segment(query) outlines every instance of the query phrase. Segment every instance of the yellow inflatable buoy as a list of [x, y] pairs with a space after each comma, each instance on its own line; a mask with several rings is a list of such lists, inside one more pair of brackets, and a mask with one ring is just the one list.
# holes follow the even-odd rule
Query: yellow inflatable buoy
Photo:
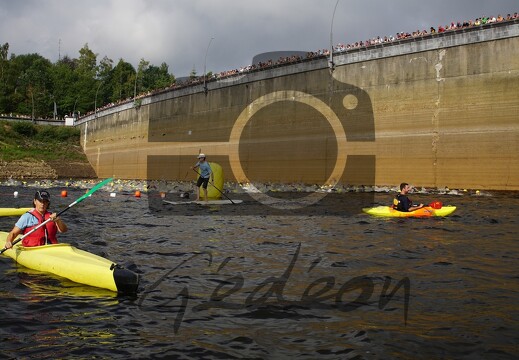
[[[208, 191], [208, 199], [214, 200], [222, 197], [224, 179], [223, 176], [223, 170], [221, 166], [217, 163], [209, 162], [213, 175], [213, 182], [210, 181], [207, 189]], [[203, 195], [203, 190], [201, 187], [201, 198]]]

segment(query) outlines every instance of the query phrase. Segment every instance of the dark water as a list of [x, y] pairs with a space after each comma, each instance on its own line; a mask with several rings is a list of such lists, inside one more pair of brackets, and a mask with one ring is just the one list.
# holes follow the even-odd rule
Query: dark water
[[[349, 216], [240, 216], [240, 206], [255, 206], [247, 203], [236, 205], [235, 214], [220, 215], [218, 206], [191, 206], [185, 215], [172, 215], [170, 207], [150, 211], [147, 196], [137, 199], [130, 193], [110, 197], [107, 192], [100, 191], [62, 215], [71, 230], [60, 239], [128, 266], [142, 275], [140, 293], [135, 297], [117, 297], [111, 292], [74, 284], [68, 281], [22, 268], [6, 257], [0, 258], [0, 330], [1, 338], [0, 357], [45, 359], [68, 358], [289, 359], [513, 359], [519, 356], [519, 325], [518, 224], [519, 193], [493, 193], [482, 196], [414, 195], [414, 201], [430, 202], [436, 199], [459, 207], [452, 217], [431, 219], [378, 219], [359, 213]], [[15, 201], [12, 187], [0, 187], [0, 206], [27, 205], [23, 196]], [[76, 189], [65, 199], [54, 197], [53, 208], [59, 211], [85, 192]], [[0, 218], [0, 229], [9, 231], [16, 218]], [[376, 194], [377, 202], [390, 202], [389, 194]], [[355, 201], [358, 194], [346, 193], [343, 201]], [[19, 189], [21, 195], [32, 190]]]

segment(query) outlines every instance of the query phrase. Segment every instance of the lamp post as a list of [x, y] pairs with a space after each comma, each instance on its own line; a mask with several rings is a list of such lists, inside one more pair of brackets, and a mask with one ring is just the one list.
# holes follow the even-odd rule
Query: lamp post
[[53, 103], [53, 118], [54, 122], [56, 120], [57, 112], [57, 107], [55, 98], [53, 94], [49, 94], [49, 97], [52, 99]]
[[215, 39], [212, 37], [209, 42], [206, 50], [204, 62], [204, 75], [203, 73], [204, 78], [203, 85], [205, 94], [207, 94], [208, 90], [207, 86], [206, 85], [206, 66], [208, 51], [212, 41]]
[[33, 91], [31, 87], [31, 91], [32, 107], [32, 122], [35, 123], [35, 119], [34, 106], [34, 100]]
[[76, 118], [75, 114], [75, 110], [77, 102], [77, 99], [78, 101], [79, 97], [77, 97], [74, 103], [72, 117], [73, 115], [74, 120]]
[[134, 85], [134, 95], [133, 100], [135, 103], [136, 95], [136, 89], [137, 81], [140, 69], [138, 67], [136, 74]]
[[101, 81], [98, 86], [96, 91], [95, 98], [95, 104], [94, 102], [95, 110], [95, 118], [97, 118], [97, 95], [100, 88], [103, 82]]
[[329, 63], [330, 71], [332, 72], [334, 71], [333, 52], [333, 23], [335, 14], [339, 1], [340, 0], [337, 0], [334, 9], [332, 16], [331, 22], [330, 33], [330, 58]]

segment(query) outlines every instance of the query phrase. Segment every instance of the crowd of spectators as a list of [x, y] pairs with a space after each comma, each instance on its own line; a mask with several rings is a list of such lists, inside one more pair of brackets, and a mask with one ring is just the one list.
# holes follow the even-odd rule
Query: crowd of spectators
[[18, 114], [9, 113], [11, 114], [0, 114], [0, 118], [11, 118], [28, 119], [32, 119], [32, 116], [28, 115]]
[[334, 52], [341, 52], [359, 48], [367, 47], [412, 38], [423, 37], [429, 35], [433, 35], [450, 31], [454, 31], [499, 22], [515, 20], [519, 18], [519, 15], [516, 11], [513, 15], [509, 14], [505, 17], [501, 16], [501, 15], [489, 17], [486, 16], [478, 18], [474, 20], [459, 22], [456, 23], [452, 22], [444, 26], [440, 24], [437, 29], [430, 27], [429, 31], [425, 29], [423, 30], [417, 30], [411, 33], [407, 32], [399, 32], [394, 35], [384, 36], [385, 37], [378, 36], [374, 38], [345, 45], [341, 44], [334, 46]]
[[[516, 11], [513, 15], [509, 14], [505, 17], [500, 15], [491, 17], [483, 16], [474, 20], [459, 22], [452, 22], [444, 26], [440, 24], [437, 29], [431, 26], [429, 30], [417, 30], [411, 33], [405, 32], [401, 32], [391, 35], [383, 37], [379, 36], [366, 40], [344, 45], [340, 43], [333, 47], [333, 52], [337, 53], [370, 47], [375, 45], [386, 44], [412, 38], [418, 38], [453, 31], [476, 27], [489, 24], [519, 19], [519, 15]], [[138, 100], [147, 96], [163, 92], [187, 87], [221, 79], [241, 74], [287, 64], [299, 62], [304, 60], [317, 58], [330, 55], [330, 49], [322, 49], [315, 51], [306, 53], [306, 58], [296, 55], [285, 57], [280, 57], [277, 61], [270, 60], [256, 64], [252, 64], [238, 69], [229, 70], [213, 74], [204, 79], [204, 76], [192, 77], [182, 82], [178, 81], [163, 89], [157, 89], [151, 92], [141, 94], [134, 99], [130, 98], [114, 103], [108, 104], [98, 109], [98, 111], [120, 104]], [[91, 115], [94, 111], [87, 113]]]
[[[28, 120], [32, 120], [33, 118], [31, 115], [17, 114], [10, 113], [8, 114], [0, 114], [0, 119], [13, 119]], [[35, 120], [39, 120], [52, 121], [56, 120], [61, 121], [64, 119], [60, 117], [56, 117], [56, 119], [53, 118], [55, 117], [41, 116], [37, 116], [39, 117], [34, 117], [34, 121]]]

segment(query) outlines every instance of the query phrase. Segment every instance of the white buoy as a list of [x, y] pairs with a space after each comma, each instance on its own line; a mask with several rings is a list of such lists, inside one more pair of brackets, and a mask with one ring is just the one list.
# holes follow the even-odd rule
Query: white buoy
[[116, 193], [112, 192], [111, 194], [110, 192], [110, 197], [116, 197]]
[[18, 193], [19, 195], [18, 191], [14, 191], [13, 196], [14, 194], [14, 198], [18, 198]]

